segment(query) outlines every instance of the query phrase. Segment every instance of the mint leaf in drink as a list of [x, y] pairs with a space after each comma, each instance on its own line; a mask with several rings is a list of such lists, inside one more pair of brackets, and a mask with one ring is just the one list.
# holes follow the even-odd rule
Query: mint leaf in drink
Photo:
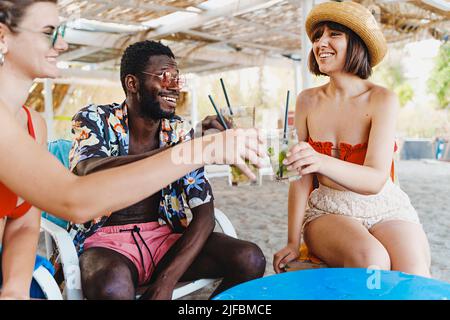
[[282, 164], [283, 160], [287, 158], [286, 157], [287, 152], [285, 151], [280, 151], [279, 154], [279, 163]]

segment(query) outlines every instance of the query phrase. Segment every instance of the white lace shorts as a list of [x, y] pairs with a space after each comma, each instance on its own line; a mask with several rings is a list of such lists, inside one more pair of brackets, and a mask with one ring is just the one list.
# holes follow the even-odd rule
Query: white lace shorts
[[330, 188], [322, 184], [310, 194], [308, 204], [302, 229], [310, 222], [319, 217], [329, 214], [333, 214], [351, 217], [359, 221], [369, 230], [378, 223], [390, 220], [400, 220], [412, 222], [420, 224], [419, 218], [416, 211], [410, 202], [408, 195], [393, 183], [391, 179], [388, 179], [381, 191], [377, 194], [373, 195], [363, 195], [350, 191], [342, 191]]

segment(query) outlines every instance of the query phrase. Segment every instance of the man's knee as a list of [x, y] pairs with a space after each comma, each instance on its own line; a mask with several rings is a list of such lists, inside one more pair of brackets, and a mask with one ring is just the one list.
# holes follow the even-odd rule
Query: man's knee
[[109, 283], [105, 284], [99, 284], [95, 286], [91, 286], [88, 290], [84, 291], [84, 294], [87, 300], [134, 300], [135, 298], [134, 289], [128, 286], [122, 286], [115, 283]]
[[108, 256], [103, 252], [87, 251], [81, 255], [80, 260], [81, 278], [83, 293], [87, 299], [100, 300], [131, 300], [135, 298], [135, 287], [131, 271], [127, 265], [120, 259]]
[[98, 300], [133, 300], [135, 297], [135, 288], [131, 278], [126, 275], [130, 272], [122, 267], [114, 268], [106, 267], [104, 269], [88, 277], [83, 276], [83, 269], [82, 272], [82, 285], [84, 294], [87, 299]]
[[266, 264], [266, 260], [264, 255], [262, 251], [256, 244], [250, 242], [246, 242], [237, 248], [235, 256], [233, 258], [233, 263], [241, 274], [247, 277], [252, 279], [261, 277], [264, 275]]
[[115, 282], [111, 282], [100, 285], [98, 289], [94, 289], [94, 299], [101, 300], [135, 300], [135, 290], [132, 284], [128, 283], [122, 283], [119, 281]]

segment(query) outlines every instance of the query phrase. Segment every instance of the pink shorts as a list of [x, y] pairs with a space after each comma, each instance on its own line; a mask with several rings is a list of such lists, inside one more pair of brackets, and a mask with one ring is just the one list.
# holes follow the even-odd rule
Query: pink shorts
[[[138, 285], [146, 284], [150, 279], [155, 267], [170, 248], [182, 234], [175, 233], [166, 225], [161, 226], [158, 222], [148, 222], [140, 224], [132, 224], [117, 226], [109, 226], [100, 228], [97, 232], [87, 239], [84, 244], [85, 249], [96, 247], [108, 248], [121, 254], [131, 260], [136, 267], [138, 272], [139, 281]], [[143, 244], [142, 238], [146, 242]]]

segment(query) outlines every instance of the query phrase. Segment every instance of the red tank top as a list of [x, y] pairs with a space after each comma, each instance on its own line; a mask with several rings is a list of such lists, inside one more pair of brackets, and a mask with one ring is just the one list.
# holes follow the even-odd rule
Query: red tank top
[[[22, 216], [30, 209], [32, 205], [26, 202], [23, 203], [17, 207], [18, 196], [15, 194], [8, 188], [0, 182], [0, 219], [6, 217], [14, 219], [18, 218]], [[30, 111], [25, 107], [23, 107], [26, 112], [27, 116], [28, 130], [29, 134], [35, 139], [35, 134], [32, 122]]]

